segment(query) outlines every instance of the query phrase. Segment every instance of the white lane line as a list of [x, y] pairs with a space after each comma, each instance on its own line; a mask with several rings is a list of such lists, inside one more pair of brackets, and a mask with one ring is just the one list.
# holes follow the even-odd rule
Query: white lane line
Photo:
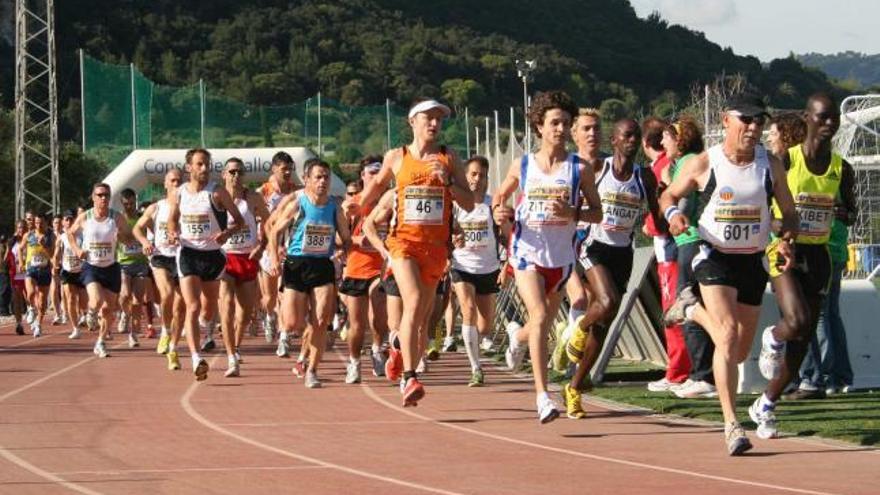
[[809, 495], [838, 495], [832, 493], [787, 487], [720, 476], [628, 460], [580, 452], [526, 441], [464, 427], [457, 424], [441, 422], [433, 418], [416, 413], [392, 403], [379, 396], [367, 383], [362, 383], [361, 388], [367, 396], [376, 402], [400, 413], [444, 427], [496, 440], [547, 451], [632, 467], [717, 481]]
[[423, 422], [418, 420], [367, 420], [363, 421], [303, 421], [285, 422], [263, 423], [218, 423], [223, 426], [238, 427], [253, 427], [257, 428], [262, 427], [304, 426], [330, 426], [334, 427], [342, 425], [352, 425], [356, 426], [367, 425], [384, 425], [407, 424], [418, 424]]
[[[236, 433], [208, 419], [195, 410], [192, 406], [190, 399], [200, 385], [194, 382], [180, 399], [180, 405], [188, 415], [204, 426], [219, 433], [252, 446], [290, 458], [295, 459], [338, 470], [350, 474], [409, 488], [416, 489], [428, 492], [449, 495], [464, 495], [459, 493], [416, 483], [376, 474], [370, 472], [348, 467], [282, 449]], [[211, 363], [216, 362], [220, 358], [215, 358]]]
[[6, 393], [0, 396], [0, 402], [2, 402], [29, 389], [37, 386], [51, 379], [97, 359], [98, 358], [94, 356], [84, 359], [50, 374], [38, 379], [23, 386]]
[[275, 471], [298, 470], [313, 470], [328, 469], [324, 466], [255, 466], [251, 467], [241, 466], [233, 467], [195, 468], [160, 469], [122, 470], [86, 471], [78, 471], [56, 472], [56, 475], [70, 476], [79, 475], [112, 476], [139, 474], [160, 474], [179, 473], [218, 472], [222, 473], [240, 471]]

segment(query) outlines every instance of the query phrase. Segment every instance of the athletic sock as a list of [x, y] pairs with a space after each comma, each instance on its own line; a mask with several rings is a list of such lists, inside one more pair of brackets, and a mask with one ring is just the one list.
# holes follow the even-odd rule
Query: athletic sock
[[169, 334], [168, 329], [163, 325], [161, 328], [161, 337], [167, 337]]
[[351, 355], [349, 359], [350, 363], [355, 365], [360, 364], [360, 357], [351, 357]]
[[200, 333], [205, 336], [205, 340], [212, 340], [212, 329], [207, 322], [199, 318], [199, 321], [198, 321]]
[[282, 330], [279, 335], [279, 341], [284, 341], [285, 343], [288, 339], [288, 332], [284, 330]]
[[775, 349], [779, 349], [786, 342], [777, 340], [773, 334], [773, 330], [770, 331], [763, 333], [762, 339], [764, 343]]
[[767, 397], [766, 393], [763, 393], [760, 398], [759, 405], [762, 411], [773, 410], [775, 409], [776, 403], [772, 401]]
[[374, 342], [371, 347], [372, 352], [374, 355], [379, 353], [381, 350], [381, 348], [379, 344], [375, 344]]
[[471, 325], [462, 325], [461, 330], [467, 356], [473, 372], [474, 371], [481, 369], [479, 349], [479, 334], [475, 326]]
[[168, 351], [169, 353], [174, 352], [176, 352], [176, 346], [175, 344], [170, 342], [168, 346]]
[[194, 370], [197, 366], [201, 359], [200, 354], [196, 352], [191, 354], [193, 355], [191, 356]]
[[577, 320], [587, 312], [579, 309], [571, 308], [568, 313], [568, 321], [569, 325], [574, 324]]

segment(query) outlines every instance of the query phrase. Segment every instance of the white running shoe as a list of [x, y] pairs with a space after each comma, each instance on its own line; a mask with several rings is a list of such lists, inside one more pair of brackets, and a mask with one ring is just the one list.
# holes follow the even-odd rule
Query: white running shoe
[[444, 338], [442, 349], [443, 352], [446, 353], [457, 352], [457, 346], [454, 337], [448, 336]]
[[540, 424], [546, 424], [551, 422], [559, 417], [559, 411], [553, 401], [549, 396], [549, 394], [544, 393], [539, 396], [537, 400], [537, 408]]
[[289, 357], [289, 345], [287, 339], [279, 338], [277, 347], [276, 351], [276, 355], [280, 358], [285, 358]]
[[33, 324], [34, 320], [35, 320], [36, 314], [33, 308], [29, 306], [26, 313], [25, 320], [29, 325]]
[[40, 323], [36, 323], [32, 325], [32, 327], [33, 337], [36, 338], [40, 337], [42, 335]]
[[93, 351], [96, 356], [100, 358], [106, 358], [110, 356], [103, 341], [97, 341], [93, 350]]
[[140, 346], [139, 342], [135, 334], [133, 332], [128, 334], [128, 344], [129, 348], [135, 348]]
[[229, 361], [227, 370], [224, 374], [224, 377], [228, 378], [232, 377], [236, 377], [240, 376], [240, 369], [237, 361], [233, 360]]
[[86, 314], [82, 314], [79, 319], [77, 323], [77, 327], [83, 328], [87, 328], [88, 327]]
[[81, 336], [80, 331], [78, 327], [75, 327], [69, 335], [68, 338], [72, 340], [79, 339]]
[[757, 426], [756, 431], [757, 436], [762, 439], [770, 439], [778, 437], [777, 422], [773, 409], [768, 409], [761, 406], [761, 397], [758, 397], [750, 406], [748, 409], [749, 416]]
[[121, 313], [118, 321], [117, 330], [118, 333], [125, 333], [128, 329], [128, 317], [126, 313]]
[[687, 399], [710, 398], [714, 398], [718, 396], [716, 387], [712, 384], [703, 380], [693, 381], [695, 380], [688, 380], [685, 384], [673, 390], [673, 392], [678, 398]]
[[670, 391], [672, 387], [679, 384], [670, 381], [665, 377], [659, 380], [650, 382], [647, 385], [647, 390], [651, 392], [665, 392]]
[[518, 372], [524, 359], [527, 346], [518, 344], [514, 337], [517, 331], [518, 331], [522, 328], [520, 324], [512, 320], [507, 326], [506, 329], [508, 336], [508, 347], [505, 354], [507, 368], [514, 372]]
[[481, 341], [480, 348], [485, 352], [487, 352], [491, 350], [493, 345], [493, 340], [489, 337], [484, 337]]
[[357, 384], [361, 382], [361, 377], [360, 362], [353, 363], [352, 361], [347, 364], [347, 371], [345, 381], [346, 384]]
[[737, 456], [751, 449], [752, 445], [749, 440], [740, 424], [736, 422], [726, 424], [724, 434], [729, 456]]
[[275, 335], [274, 321], [269, 314], [266, 314], [262, 321], [262, 325], [265, 339], [266, 343], [270, 343], [270, 344], [274, 341]]
[[415, 372], [419, 374], [426, 373], [428, 370], [428, 363], [426, 357], [423, 356], [420, 360]]
[[53, 326], [59, 325], [64, 323], [64, 319], [60, 316], [56, 314], [57, 315], [53, 318], [52, 323]]
[[776, 326], [769, 326], [764, 329], [762, 336], [762, 346], [759, 361], [759, 368], [762, 375], [765, 379], [770, 380], [777, 378], [780, 374], [784, 365], [784, 361], [786, 346], [785, 342], [775, 345], [771, 345], [772, 331]]
[[98, 327], [98, 319], [96, 314], [91, 311], [86, 312], [86, 318], [85, 322], [90, 332], [97, 331]]
[[321, 388], [322, 386], [321, 382], [318, 378], [316, 373], [312, 371], [306, 371], [305, 376], [305, 386], [310, 389]]

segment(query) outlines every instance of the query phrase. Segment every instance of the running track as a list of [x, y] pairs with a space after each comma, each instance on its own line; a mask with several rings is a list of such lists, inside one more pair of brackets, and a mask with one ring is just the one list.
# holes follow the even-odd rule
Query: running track
[[364, 359], [365, 383], [359, 386], [344, 385], [343, 343], [326, 356], [321, 374], [325, 389], [308, 390], [289, 371], [292, 361], [276, 358], [261, 338], [246, 338], [242, 378], [224, 379], [225, 356], [216, 353], [208, 381], [197, 384], [192, 379], [188, 356], [181, 356], [184, 371], [167, 372], [164, 357], [154, 354], [155, 341], [142, 340], [142, 349], [129, 350], [120, 336], [109, 342], [114, 356], [101, 361], [91, 355], [91, 336], [75, 342], [49, 325], [45, 337], [16, 336], [7, 324], [0, 331], [0, 494], [244, 493], [473, 494], [737, 494], [867, 494], [880, 492], [880, 456], [877, 451], [806, 439], [759, 440], [749, 432], [756, 449], [742, 458], [726, 457], [719, 428], [589, 401], [586, 421], [560, 420], [542, 427], [537, 422], [530, 380], [492, 367], [487, 369], [487, 388], [470, 390], [465, 385], [469, 372], [464, 354], [444, 355], [424, 378], [428, 394], [417, 409], [401, 409], [397, 388], [371, 375]]

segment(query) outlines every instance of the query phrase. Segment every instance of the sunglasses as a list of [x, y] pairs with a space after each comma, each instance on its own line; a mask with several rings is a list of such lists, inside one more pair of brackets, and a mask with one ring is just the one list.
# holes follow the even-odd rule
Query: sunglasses
[[346, 191], [346, 195], [351, 196], [356, 195], [357, 193], [357, 191]]
[[244, 171], [240, 169], [229, 169], [231, 170], [227, 170], [227, 173], [231, 175], [239, 175], [243, 176], [244, 175]]
[[99, 198], [107, 198], [111, 195], [108, 193], [95, 193], [94, 195]]
[[741, 121], [746, 126], [750, 125], [754, 123], [759, 126], [763, 126], [766, 122], [766, 118], [764, 115], [752, 116], [736, 115], [737, 119]]

